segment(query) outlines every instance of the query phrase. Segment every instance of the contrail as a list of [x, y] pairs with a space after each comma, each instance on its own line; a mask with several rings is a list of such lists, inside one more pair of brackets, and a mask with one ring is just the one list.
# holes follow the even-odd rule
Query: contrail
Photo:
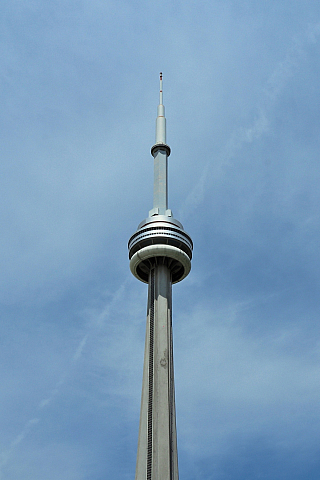
[[[269, 77], [263, 90], [264, 93], [260, 100], [260, 105], [257, 105], [257, 112], [256, 117], [250, 126], [236, 129], [231, 135], [220, 157], [216, 162], [220, 168], [228, 163], [243, 146], [245, 143], [251, 143], [259, 138], [269, 130], [269, 123], [268, 114], [283, 91], [289, 80], [293, 76], [303, 57], [308, 46], [317, 42], [320, 34], [320, 22], [308, 26], [302, 35], [293, 37], [291, 45], [282, 61], [278, 63], [276, 67]], [[212, 162], [207, 162], [198, 181], [187, 197], [181, 209], [180, 216], [183, 220], [193, 212], [199, 205], [203, 203], [208, 175], [209, 171], [212, 166]]]
[[[111, 301], [105, 306], [100, 314], [91, 315], [90, 323], [88, 327], [89, 333], [86, 333], [80, 341], [72, 358], [68, 369], [63, 373], [48, 397], [40, 401], [37, 407], [38, 412], [42, 410], [49, 405], [60, 392], [62, 387], [66, 382], [72, 369], [73, 365], [77, 363], [81, 357], [85, 348], [88, 339], [90, 335], [93, 336], [95, 331], [103, 326], [112, 308], [121, 298], [124, 292], [128, 280], [125, 281], [116, 291], [113, 295]], [[14, 438], [9, 447], [0, 453], [0, 480], [3, 480], [3, 469], [11, 459], [17, 446], [27, 437], [30, 432], [41, 420], [40, 415], [39, 417], [28, 420], [20, 433]]]
[[[12, 456], [16, 447], [21, 443], [34, 427], [36, 425], [40, 422], [41, 418], [33, 418], [28, 420], [20, 433], [13, 440], [8, 448], [0, 453], [0, 480], [1, 480], [2, 476], [2, 469], [8, 462]], [[66, 372], [64, 372], [55, 386], [48, 397], [42, 400], [38, 405], [37, 409], [41, 410], [46, 407], [51, 403], [55, 396], [57, 396], [62, 386], [65, 382], [67, 378], [70, 371], [70, 367]], [[80, 342], [73, 356], [72, 360], [72, 364], [78, 361], [81, 355], [88, 337], [88, 335], [85, 335]]]
[[8, 462], [14, 450], [24, 439], [33, 427], [35, 425], [39, 422], [39, 418], [33, 418], [26, 423], [22, 431], [15, 438], [11, 443], [8, 449], [4, 450], [0, 455], [0, 479], [2, 479], [2, 469]]

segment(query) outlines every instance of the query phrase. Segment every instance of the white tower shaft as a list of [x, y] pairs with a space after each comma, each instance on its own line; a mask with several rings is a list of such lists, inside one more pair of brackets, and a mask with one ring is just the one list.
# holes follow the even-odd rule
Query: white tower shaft
[[141, 406], [136, 473], [135, 480], [178, 480], [178, 469], [173, 358], [172, 323], [172, 284], [179, 282], [187, 276], [190, 271], [193, 245], [192, 241], [179, 222], [172, 217], [171, 210], [168, 210], [167, 175], [167, 159], [170, 154], [170, 149], [166, 142], [166, 121], [163, 103], [162, 84], [162, 74], [160, 74], [160, 101], [156, 123], [156, 142], [151, 151], [154, 158], [154, 208], [149, 213], [149, 217], [139, 224], [137, 231], [131, 237], [128, 244], [131, 271], [136, 278], [148, 284], [148, 302]]
[[135, 480], [178, 480], [178, 468], [175, 408], [172, 334], [171, 295], [171, 273], [166, 265], [158, 265], [150, 271], [149, 278], [148, 305], [144, 363], [142, 394], [136, 473]]

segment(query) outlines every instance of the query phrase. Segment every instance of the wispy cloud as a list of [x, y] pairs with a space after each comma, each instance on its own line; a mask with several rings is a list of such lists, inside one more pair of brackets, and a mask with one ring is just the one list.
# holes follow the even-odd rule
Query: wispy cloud
[[[315, 422], [319, 412], [318, 399], [320, 390], [319, 375], [320, 349], [314, 346], [313, 351], [303, 353], [297, 358], [289, 347], [302, 335], [296, 326], [280, 328], [270, 336], [262, 335], [258, 337], [243, 329], [240, 313], [244, 306], [235, 304], [225, 311], [220, 310], [214, 314], [208, 309], [199, 309], [183, 319], [183, 326], [176, 326], [176, 343], [177, 347], [176, 364], [179, 375], [178, 391], [179, 413], [183, 418], [180, 433], [183, 446], [194, 454], [196, 449], [209, 455], [218, 448], [224, 450], [238, 432], [254, 437], [257, 433], [275, 436], [279, 442], [289, 435], [294, 445], [297, 440], [296, 436], [301, 429], [308, 428], [303, 419], [304, 408], [311, 411]], [[247, 318], [251, 315], [250, 306], [245, 305], [245, 314]], [[314, 442], [314, 438], [309, 438], [310, 445]], [[196, 435], [196, 439], [191, 440], [190, 435]], [[207, 421], [210, 417], [209, 428]]]
[[198, 206], [203, 204], [205, 193], [208, 188], [207, 181], [208, 178], [212, 179], [210, 174], [213, 168], [217, 175], [223, 166], [230, 164], [235, 157], [238, 151], [243, 148], [245, 144], [249, 144], [257, 140], [267, 133], [272, 127], [272, 110], [275, 108], [277, 100], [285, 89], [290, 79], [295, 73], [301, 64], [309, 46], [318, 42], [320, 31], [320, 23], [318, 22], [311, 25], [300, 35], [295, 35], [287, 52], [283, 60], [277, 64], [275, 68], [270, 75], [266, 83], [262, 89], [262, 94], [255, 108], [256, 112], [255, 117], [250, 125], [238, 128], [232, 132], [219, 157], [215, 159], [213, 166], [211, 161], [206, 163], [201, 173], [192, 190], [187, 196], [179, 213], [182, 219], [188, 217]]
[[21, 432], [16, 436], [7, 449], [3, 450], [0, 454], [0, 479], [6, 480], [5, 479], [2, 471], [9, 461], [11, 461], [15, 450], [22, 441], [27, 437], [30, 432], [39, 422], [41, 418], [33, 418], [28, 421], [25, 425]]
[[40, 412], [47, 408], [54, 400], [57, 396], [61, 395], [64, 385], [71, 380], [75, 365], [79, 362], [89, 339], [100, 335], [106, 327], [106, 323], [115, 309], [119, 306], [119, 303], [123, 303], [123, 299], [128, 280], [125, 281], [115, 292], [108, 295], [111, 299], [99, 310], [92, 310], [86, 309], [82, 315], [87, 319], [86, 324], [87, 332], [80, 341], [72, 357], [71, 361], [48, 396], [40, 401], [37, 408], [38, 413], [37, 417], [28, 420], [22, 430], [11, 443], [9, 448], [4, 450], [0, 454], [0, 479], [2, 474], [1, 472], [8, 462], [13, 460], [14, 452], [16, 448], [40, 422], [43, 416]]

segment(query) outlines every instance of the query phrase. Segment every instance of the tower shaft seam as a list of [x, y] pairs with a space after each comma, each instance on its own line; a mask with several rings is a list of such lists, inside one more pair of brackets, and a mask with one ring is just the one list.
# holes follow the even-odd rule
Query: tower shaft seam
[[148, 430], [147, 453], [147, 480], [152, 480], [152, 460], [153, 440], [152, 442], [153, 430], [152, 426], [153, 420], [153, 380], [154, 348], [154, 312], [155, 292], [154, 271], [153, 267], [150, 272], [150, 299], [151, 297], [150, 306], [150, 324], [149, 365], [149, 382], [148, 405]]

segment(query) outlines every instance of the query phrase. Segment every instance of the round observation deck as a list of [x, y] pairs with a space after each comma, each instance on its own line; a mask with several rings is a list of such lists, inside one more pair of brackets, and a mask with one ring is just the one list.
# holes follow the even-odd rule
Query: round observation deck
[[170, 270], [172, 278], [172, 283], [177, 283], [187, 276], [191, 269], [191, 263], [193, 244], [191, 238], [183, 229], [182, 224], [172, 217], [161, 215], [155, 215], [148, 218], [139, 224], [138, 229], [131, 237], [128, 244], [131, 273], [142, 282], [148, 283], [149, 275], [150, 270], [155, 266], [161, 264], [166, 264]]

